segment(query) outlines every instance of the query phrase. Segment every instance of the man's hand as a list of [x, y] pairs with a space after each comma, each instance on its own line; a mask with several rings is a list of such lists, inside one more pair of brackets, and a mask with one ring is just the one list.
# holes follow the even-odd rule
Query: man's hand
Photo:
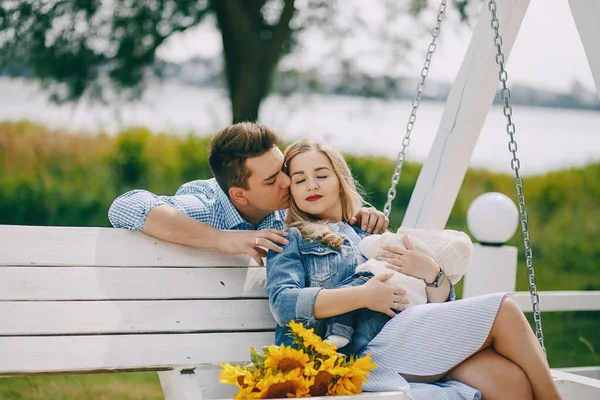
[[393, 270], [415, 278], [422, 279], [426, 282], [432, 282], [437, 276], [440, 271], [439, 267], [435, 261], [414, 248], [407, 235], [403, 239], [405, 247], [394, 245], [382, 245], [383, 252], [377, 255], [377, 260], [384, 261], [388, 264], [387, 267]]
[[266, 230], [244, 231], [219, 231], [215, 249], [226, 254], [248, 254], [256, 261], [259, 266], [264, 266], [262, 257], [266, 257], [267, 253], [266, 248], [280, 253], [283, 249], [275, 243], [285, 245], [290, 242], [284, 237], [288, 234], [284, 231], [272, 229], [264, 229]]
[[358, 210], [354, 217], [351, 218], [349, 222], [351, 225], [355, 225], [360, 226], [362, 230], [370, 233], [379, 234], [385, 232], [389, 224], [389, 219], [381, 212], [372, 207], [370, 208], [362, 208]]
[[397, 287], [390, 286], [384, 283], [388, 279], [394, 274], [390, 271], [389, 273], [383, 274], [372, 278], [362, 286], [360, 286], [365, 300], [364, 307], [376, 311], [383, 313], [393, 318], [397, 314], [393, 311], [401, 311], [405, 309], [409, 303], [409, 300], [405, 298], [405, 290]]

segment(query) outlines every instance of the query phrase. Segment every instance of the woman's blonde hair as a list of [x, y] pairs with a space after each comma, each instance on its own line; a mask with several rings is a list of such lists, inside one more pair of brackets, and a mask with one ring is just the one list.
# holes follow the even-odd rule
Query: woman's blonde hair
[[[341, 154], [323, 142], [307, 139], [302, 139], [289, 146], [284, 153], [285, 158], [284, 171], [289, 174], [289, 166], [292, 160], [300, 154], [313, 150], [320, 152], [328, 158], [340, 183], [340, 195], [342, 210], [342, 220], [347, 223], [355, 214], [357, 210], [365, 204], [358, 185], [354, 178], [348, 165]], [[295, 227], [299, 229], [305, 239], [318, 241], [335, 248], [342, 248], [344, 239], [332, 230], [327, 221], [323, 221], [316, 216], [307, 213], [299, 209], [292, 197], [285, 222], [290, 227]]]

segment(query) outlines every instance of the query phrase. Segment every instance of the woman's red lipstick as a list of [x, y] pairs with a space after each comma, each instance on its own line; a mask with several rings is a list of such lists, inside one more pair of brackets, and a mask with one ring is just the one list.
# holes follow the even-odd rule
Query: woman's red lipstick
[[305, 200], [311, 202], [316, 201], [323, 197], [324, 196], [320, 195], [315, 194], [315, 195], [308, 196]]

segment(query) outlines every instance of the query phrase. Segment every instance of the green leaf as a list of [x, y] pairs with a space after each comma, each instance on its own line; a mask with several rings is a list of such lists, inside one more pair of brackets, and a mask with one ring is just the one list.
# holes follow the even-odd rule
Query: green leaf
[[256, 367], [260, 369], [264, 368], [264, 357], [263, 355], [258, 353], [255, 348], [251, 348], [250, 350], [251, 356], [251, 360]]

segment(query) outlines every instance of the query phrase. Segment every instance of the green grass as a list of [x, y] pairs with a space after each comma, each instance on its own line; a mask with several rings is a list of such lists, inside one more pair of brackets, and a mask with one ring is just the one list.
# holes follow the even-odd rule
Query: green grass
[[60, 375], [4, 378], [0, 378], [0, 399], [5, 400], [155, 400], [164, 399], [157, 374], [153, 372], [146, 372], [142, 373], [124, 373], [81, 375]]
[[[600, 311], [581, 311], [577, 312], [548, 312], [542, 313], [542, 323], [544, 334], [544, 338], [549, 363], [552, 368], [585, 366], [600, 365], [598, 354], [600, 350], [600, 336], [598, 332], [600, 325]], [[526, 313], [531, 324], [533, 320], [533, 313]]]

